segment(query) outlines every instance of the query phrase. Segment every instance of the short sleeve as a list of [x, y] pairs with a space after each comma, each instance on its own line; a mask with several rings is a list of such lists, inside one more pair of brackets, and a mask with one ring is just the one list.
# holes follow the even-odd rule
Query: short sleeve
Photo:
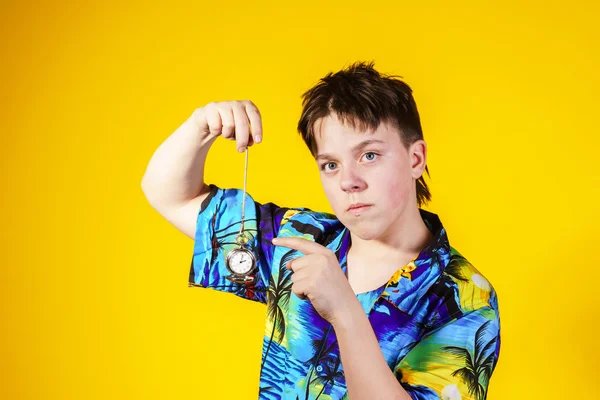
[[479, 400], [486, 399], [489, 382], [498, 360], [500, 347], [500, 322], [498, 312], [487, 305], [464, 314], [446, 323], [423, 337], [397, 365], [394, 372], [404, 388], [414, 400], [448, 399]]
[[249, 245], [256, 255], [258, 271], [257, 278], [253, 284], [233, 283], [225, 278], [231, 274], [225, 265], [225, 257], [228, 251], [236, 247], [235, 239], [240, 230], [243, 191], [236, 189], [223, 189], [210, 184], [210, 193], [201, 205], [197, 218], [192, 260], [189, 275], [188, 286], [210, 288], [224, 292], [228, 292], [244, 298], [266, 304], [266, 292], [271, 274], [272, 260], [274, 249], [271, 241], [277, 234], [283, 218], [288, 208], [282, 208], [272, 203], [262, 204], [255, 202], [250, 195], [246, 193], [244, 223], [244, 231], [249, 233], [254, 237]]

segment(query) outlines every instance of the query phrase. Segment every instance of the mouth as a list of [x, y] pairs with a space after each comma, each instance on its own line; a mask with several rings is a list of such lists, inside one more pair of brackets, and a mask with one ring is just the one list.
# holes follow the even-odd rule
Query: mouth
[[372, 208], [373, 205], [367, 204], [358, 203], [350, 206], [346, 211], [354, 215], [358, 215], [363, 213], [367, 211]]

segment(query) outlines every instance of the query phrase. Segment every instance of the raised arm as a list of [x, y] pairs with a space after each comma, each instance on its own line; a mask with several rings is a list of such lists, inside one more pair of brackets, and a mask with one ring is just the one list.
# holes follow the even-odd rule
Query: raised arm
[[220, 136], [230, 140], [235, 140], [238, 151], [244, 151], [246, 147], [261, 141], [262, 131], [262, 123], [259, 109], [250, 101], [229, 101], [209, 104], [195, 110], [189, 118], [156, 149], [147, 167], [141, 183], [142, 190], [151, 206], [183, 233], [193, 239], [196, 227], [196, 218], [202, 202], [208, 195], [209, 191], [204, 179], [204, 171], [207, 154], [212, 144]]

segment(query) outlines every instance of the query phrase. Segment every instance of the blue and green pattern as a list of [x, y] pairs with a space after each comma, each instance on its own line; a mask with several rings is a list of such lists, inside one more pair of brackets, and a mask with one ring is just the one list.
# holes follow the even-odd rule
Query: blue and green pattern
[[[272, 203], [260, 204], [246, 194], [245, 228], [254, 236], [251, 243], [258, 259], [258, 278], [253, 285], [235, 284], [224, 278], [229, 274], [224, 261], [226, 253], [235, 246], [234, 239], [240, 228], [243, 191], [235, 189], [221, 189], [211, 184], [211, 190], [198, 215], [189, 285], [214, 289], [263, 303], [268, 307], [263, 346], [259, 399], [337, 400], [347, 398], [347, 390], [335, 332], [331, 325], [319, 315], [308, 300], [302, 300], [292, 293], [291, 271], [286, 269], [286, 262], [303, 254], [297, 251], [271, 245], [273, 237], [301, 237], [318, 242], [336, 253], [342, 269], [346, 273], [346, 256], [351, 244], [350, 232], [334, 215], [312, 211], [305, 208], [282, 208]], [[429, 245], [410, 263], [399, 268], [386, 284], [375, 290], [357, 295], [372, 326], [385, 359], [401, 384], [413, 399], [481, 400], [486, 398], [489, 382], [498, 360], [500, 347], [500, 324], [497, 296], [489, 281], [449, 244], [446, 232], [437, 215], [420, 209], [423, 220], [435, 236], [435, 241]]]

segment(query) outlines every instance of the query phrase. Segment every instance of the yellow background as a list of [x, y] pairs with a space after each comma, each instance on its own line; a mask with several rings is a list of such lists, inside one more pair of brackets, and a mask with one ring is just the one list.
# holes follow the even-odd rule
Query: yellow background
[[[375, 60], [378, 70], [403, 76], [414, 89], [429, 147], [430, 184], [434, 199], [429, 208], [440, 215], [452, 242], [494, 285], [499, 295], [502, 321], [502, 355], [491, 382], [489, 399], [594, 399], [598, 390], [598, 287], [600, 260], [597, 241], [599, 214], [598, 128], [599, 60], [598, 6], [592, 1], [530, 1], [525, 5], [515, 0], [500, 2], [471, 1], [452, 5], [443, 1], [327, 2], [307, 1], [296, 7], [278, 2], [121, 2], [3, 2], [0, 9], [1, 81], [2, 277], [1, 281], [2, 339], [0, 399], [141, 399], [218, 398], [255, 399], [257, 395], [264, 314], [264, 306], [211, 290], [186, 287], [193, 242], [160, 217], [146, 202], [139, 183], [153, 151], [197, 108], [211, 101], [251, 99], [260, 107], [264, 120], [265, 142], [250, 151], [249, 191], [258, 201], [330, 211], [313, 162], [295, 130], [300, 111], [300, 95], [322, 76], [357, 60]], [[243, 155], [236, 153], [232, 142], [218, 140], [208, 159], [207, 181], [226, 187], [242, 187]]]

